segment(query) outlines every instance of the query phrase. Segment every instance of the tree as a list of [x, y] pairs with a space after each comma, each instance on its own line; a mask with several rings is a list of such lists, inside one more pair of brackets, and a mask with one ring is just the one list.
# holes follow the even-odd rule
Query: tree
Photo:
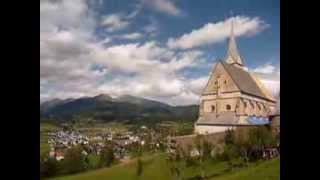
[[143, 166], [142, 162], [140, 158], [138, 158], [137, 161], [137, 167], [136, 172], [138, 177], [141, 176], [141, 175], [143, 171]]
[[179, 167], [179, 162], [180, 162], [182, 158], [181, 157], [181, 151], [179, 147], [176, 150], [176, 152], [172, 154], [169, 154], [167, 159], [167, 163], [171, 174], [175, 176], [177, 180], [180, 180], [181, 177], [181, 173]]
[[106, 166], [110, 166], [114, 161], [115, 160], [113, 148], [111, 147], [106, 147], [101, 151], [100, 160], [100, 166], [102, 167]]
[[57, 175], [59, 172], [59, 162], [56, 160], [52, 158], [48, 158], [44, 159], [41, 159], [40, 164], [40, 177], [51, 177]]
[[65, 173], [70, 174], [80, 172], [86, 169], [85, 156], [82, 152], [83, 150], [81, 146], [75, 146], [69, 149], [68, 149], [62, 162], [63, 169], [65, 170]]
[[249, 158], [252, 160], [256, 160], [261, 158], [262, 156], [262, 152], [263, 152], [265, 147], [270, 146], [276, 146], [276, 140], [273, 136], [271, 130], [266, 127], [262, 126], [254, 129], [251, 129], [249, 132], [248, 145], [250, 147], [249, 152]]
[[213, 148], [213, 145], [207, 141], [205, 140], [204, 136], [200, 135], [197, 135], [195, 139], [195, 144], [196, 148], [199, 153], [198, 161], [199, 160], [201, 178], [205, 178], [206, 174], [205, 173], [205, 166], [204, 161], [210, 158], [211, 158], [211, 152]]
[[227, 129], [225, 137], [225, 144], [227, 145], [236, 143], [235, 142], [235, 134], [234, 130], [230, 129]]

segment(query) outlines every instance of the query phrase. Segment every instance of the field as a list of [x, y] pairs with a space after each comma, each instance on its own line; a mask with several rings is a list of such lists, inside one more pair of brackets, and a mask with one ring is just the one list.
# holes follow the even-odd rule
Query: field
[[[131, 160], [127, 162], [116, 165], [110, 168], [105, 168], [91, 171], [69, 176], [65, 176], [53, 178], [50, 180], [93, 180], [91, 179], [100, 180], [104, 179], [121, 180], [130, 180], [134, 179], [141, 180], [172, 180], [176, 178], [171, 174], [166, 161], [164, 154], [158, 154], [149, 156], [143, 158], [143, 174], [139, 177], [136, 176], [136, 160]], [[274, 160], [268, 161], [251, 164], [247, 167], [243, 168], [237, 170], [229, 171], [227, 164], [224, 162], [216, 162], [208, 161], [205, 165], [205, 169], [208, 179], [215, 180], [257, 180], [255, 179], [264, 180], [275, 180], [280, 179], [280, 162], [279, 158]], [[180, 164], [181, 173], [182, 179], [190, 180], [194, 179], [198, 176], [200, 171], [195, 167], [186, 167], [182, 164]]]
[[42, 156], [44, 154], [49, 152], [50, 148], [48, 142], [47, 144], [48, 138], [49, 138], [48, 133], [51, 133], [59, 130], [60, 129], [59, 127], [49, 123], [40, 123], [40, 156]]

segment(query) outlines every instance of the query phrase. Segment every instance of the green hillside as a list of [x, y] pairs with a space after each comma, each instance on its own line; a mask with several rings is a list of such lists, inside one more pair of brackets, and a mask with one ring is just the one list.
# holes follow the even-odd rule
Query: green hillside
[[[110, 179], [115, 180], [130, 180], [134, 179], [141, 180], [172, 180], [176, 179], [171, 175], [164, 154], [150, 156], [143, 158], [143, 172], [139, 179], [136, 175], [136, 161], [132, 160], [109, 168], [105, 168], [101, 169], [78, 174], [76, 175], [53, 178], [50, 180], [93, 180], [91, 179], [100, 180]], [[280, 163], [279, 158], [271, 161], [256, 163], [258, 164], [252, 164], [248, 167], [237, 170], [230, 172], [226, 163], [222, 162], [206, 162], [206, 173], [209, 179], [216, 180], [237, 180], [241, 179], [250, 180], [257, 180], [255, 179], [264, 180], [273, 180], [280, 179]], [[199, 175], [199, 171], [198, 167], [186, 167], [182, 164], [180, 164], [181, 173], [182, 179], [195, 179], [195, 177]]]
[[53, 120], [56, 122], [67, 122], [71, 120], [88, 119], [92, 119], [104, 122], [109, 122], [113, 121], [122, 122], [130, 122], [134, 124], [138, 122], [151, 122], [152, 124], [155, 122], [160, 122], [164, 120], [168, 120], [175, 121], [182, 120], [190, 122], [194, 122], [197, 118], [198, 112], [198, 105], [178, 106], [173, 106], [152, 100], [126, 95], [115, 98], [114, 99], [107, 95], [102, 94], [94, 97], [86, 97], [75, 99], [68, 99], [64, 100], [56, 99], [45, 102], [40, 105], [40, 120]]

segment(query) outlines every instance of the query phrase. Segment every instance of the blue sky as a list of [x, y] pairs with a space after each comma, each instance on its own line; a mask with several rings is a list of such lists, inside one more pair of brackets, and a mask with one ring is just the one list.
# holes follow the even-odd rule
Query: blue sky
[[165, 102], [176, 105], [197, 103], [201, 91], [216, 60], [225, 58], [227, 49], [227, 39], [230, 31], [231, 17], [235, 23], [235, 31], [239, 51], [248, 69], [261, 75], [262, 80], [268, 88], [278, 91], [280, 72], [279, 66], [280, 56], [280, 16], [279, 1], [273, 0], [266, 1], [252, 0], [204, 0], [198, 1], [172, 0], [65, 0], [54, 2], [45, 0], [40, 2], [40, 99], [43, 101], [54, 98], [63, 98], [87, 96], [92, 96], [102, 93], [118, 96], [124, 94], [140, 96]]

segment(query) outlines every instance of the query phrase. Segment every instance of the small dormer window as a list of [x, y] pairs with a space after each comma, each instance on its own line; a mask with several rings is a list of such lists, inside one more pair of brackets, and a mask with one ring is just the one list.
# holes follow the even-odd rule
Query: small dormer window
[[231, 106], [228, 104], [227, 106], [226, 104], [226, 109], [229, 110], [231, 110]]

